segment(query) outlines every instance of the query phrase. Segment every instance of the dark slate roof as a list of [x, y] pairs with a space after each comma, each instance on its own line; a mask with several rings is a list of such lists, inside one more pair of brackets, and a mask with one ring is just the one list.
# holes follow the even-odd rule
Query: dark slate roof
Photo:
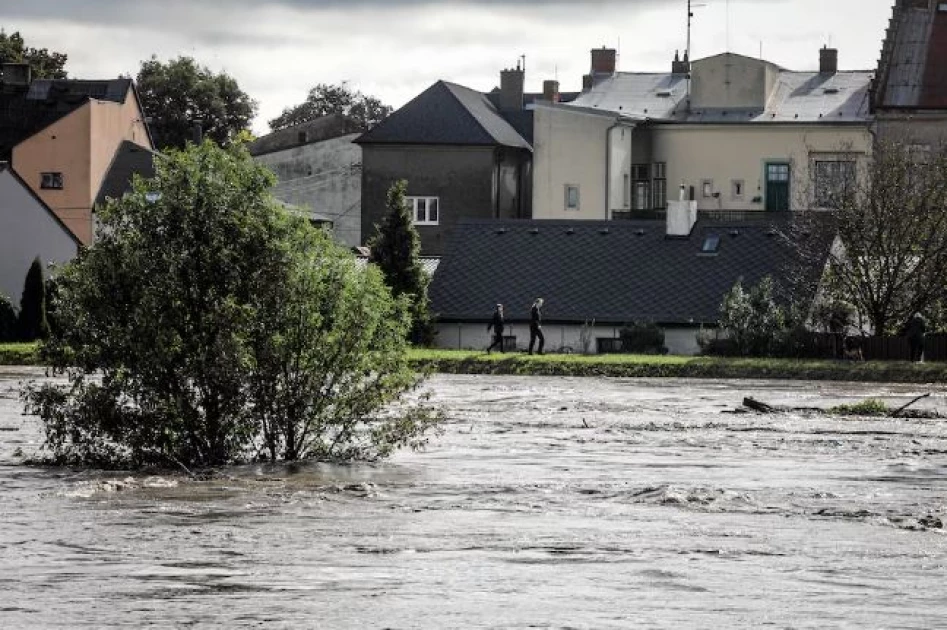
[[947, 109], [947, 45], [947, 12], [939, 10], [940, 1], [932, 3], [919, 3], [914, 0], [897, 0], [883, 48], [878, 71], [879, 78], [875, 96], [875, 106], [881, 108]]
[[133, 176], [137, 174], [144, 178], [149, 179], [155, 177], [154, 159], [157, 154], [148, 149], [129, 141], [124, 141], [116, 151], [110, 166], [102, 182], [94, 205], [103, 205], [108, 198], [118, 199], [131, 190]]
[[[786, 288], [791, 270], [797, 270], [796, 257], [782, 234], [788, 226], [765, 221], [747, 221], [724, 224], [700, 221], [687, 238], [667, 238], [664, 221], [462, 221], [454, 230], [429, 291], [433, 309], [443, 322], [487, 322], [496, 303], [505, 303], [510, 321], [527, 321], [531, 304], [536, 297], [545, 298], [545, 317], [549, 322], [578, 323], [593, 319], [606, 324], [646, 321], [670, 325], [714, 324], [717, 320], [722, 297], [741, 278], [746, 285], [754, 285], [767, 275]], [[827, 229], [811, 239], [824, 264], [832, 239]], [[719, 235], [720, 242], [717, 254], [702, 254], [702, 247], [708, 235]], [[822, 264], [808, 265], [808, 270], [818, 279]]]
[[283, 129], [258, 138], [248, 146], [249, 152], [254, 156], [266, 154], [324, 141], [362, 131], [358, 124], [352, 119], [340, 114], [333, 114]]
[[456, 84], [438, 81], [375, 127], [354, 141], [360, 144], [412, 144], [498, 146], [531, 149], [530, 145], [500, 113], [484, 94]]
[[0, 86], [0, 160], [9, 160], [16, 145], [82, 106], [92, 98], [123, 103], [132, 84], [129, 78], [102, 81], [64, 80], [34, 80], [29, 87], [8, 85]]
[[30, 84], [27, 98], [34, 101], [51, 100], [82, 96], [100, 100], [105, 100], [120, 103], [124, 103], [129, 90], [132, 85], [132, 80], [120, 78], [109, 80], [40, 79], [35, 80]]

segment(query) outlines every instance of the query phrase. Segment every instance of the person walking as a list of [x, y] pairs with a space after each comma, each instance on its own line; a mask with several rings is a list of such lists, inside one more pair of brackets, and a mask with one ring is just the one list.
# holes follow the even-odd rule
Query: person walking
[[913, 363], [922, 361], [924, 341], [926, 330], [926, 322], [920, 313], [915, 313], [906, 326], [906, 335], [908, 339], [910, 352], [910, 359]]
[[542, 356], [544, 347], [544, 336], [542, 330], [542, 307], [544, 303], [543, 298], [537, 298], [534, 302], [531, 308], [530, 323], [530, 339], [528, 351], [531, 356], [533, 353], [534, 344], [538, 338], [538, 346], [537, 353]]
[[491, 344], [487, 349], [488, 355], [494, 347], [499, 346], [500, 353], [504, 353], [504, 339], [503, 335], [505, 327], [504, 321], [503, 304], [497, 304], [494, 311], [491, 323], [487, 327], [488, 332], [493, 331], [493, 340]]

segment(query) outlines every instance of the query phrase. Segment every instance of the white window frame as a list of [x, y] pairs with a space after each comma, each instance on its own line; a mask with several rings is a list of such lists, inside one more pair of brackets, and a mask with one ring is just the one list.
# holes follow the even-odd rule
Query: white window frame
[[62, 172], [41, 172], [41, 181], [40, 188], [46, 190], [62, 190], [64, 187], [64, 178]]
[[[853, 187], [857, 185], [857, 161], [855, 156], [816, 156], [813, 160], [813, 171], [814, 205], [819, 208], [835, 209], [838, 205], [837, 200], [845, 192], [840, 188], [847, 185]], [[822, 180], [823, 168], [830, 172], [829, 177], [835, 178], [835, 182]], [[849, 174], [843, 173], [843, 170], [849, 170]]]
[[[580, 211], [581, 207], [580, 187], [576, 184], [565, 184], [564, 189], [564, 209], [567, 211]], [[574, 198], [570, 193], [574, 191]]]
[[[415, 225], [439, 225], [442, 210], [439, 197], [435, 196], [406, 196], [405, 200]], [[431, 216], [432, 201], [434, 208], [432, 220]]]

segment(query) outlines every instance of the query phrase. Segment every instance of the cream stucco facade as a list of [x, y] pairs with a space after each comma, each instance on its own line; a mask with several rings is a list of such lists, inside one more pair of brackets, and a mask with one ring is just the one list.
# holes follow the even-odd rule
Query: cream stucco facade
[[[90, 244], [94, 236], [92, 209], [94, 201], [116, 151], [125, 139], [151, 150], [152, 145], [134, 89], [130, 87], [123, 103], [91, 99], [87, 103], [20, 143], [13, 149], [12, 162], [17, 172], [38, 196], [52, 209], [83, 244]], [[43, 173], [61, 173], [62, 188], [43, 188]]]
[[692, 186], [699, 210], [767, 210], [768, 164], [788, 165], [790, 210], [810, 209], [816, 206], [813, 196], [814, 182], [812, 171], [814, 163], [819, 160], [834, 161], [843, 160], [857, 162], [859, 172], [864, 170], [872, 144], [872, 136], [867, 125], [814, 125], [778, 124], [716, 125], [665, 124], [653, 126], [653, 162], [666, 164], [668, 186], [675, 198], [680, 186], [684, 186], [688, 197]]

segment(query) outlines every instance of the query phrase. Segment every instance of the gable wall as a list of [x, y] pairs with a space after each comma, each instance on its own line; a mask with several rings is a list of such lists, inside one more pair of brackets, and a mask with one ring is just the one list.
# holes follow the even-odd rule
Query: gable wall
[[2, 171], [0, 175], [0, 293], [5, 295], [18, 305], [26, 274], [35, 257], [39, 256], [44, 263], [69, 261], [76, 255], [78, 247], [68, 233], [9, 171]]

